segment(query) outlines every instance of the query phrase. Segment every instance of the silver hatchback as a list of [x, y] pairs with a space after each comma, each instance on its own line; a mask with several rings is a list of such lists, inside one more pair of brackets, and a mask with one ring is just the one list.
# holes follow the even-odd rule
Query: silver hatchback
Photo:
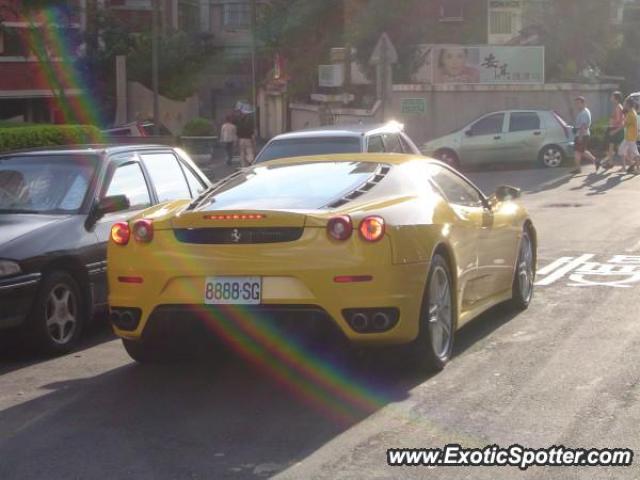
[[489, 113], [475, 120], [461, 129], [450, 134], [425, 143], [421, 149], [423, 154], [436, 158], [454, 167], [479, 166], [484, 164], [504, 162], [512, 163], [538, 161], [546, 167], [554, 168], [560, 166], [564, 160], [573, 154], [574, 143], [572, 129], [556, 112], [544, 110], [511, 110]]

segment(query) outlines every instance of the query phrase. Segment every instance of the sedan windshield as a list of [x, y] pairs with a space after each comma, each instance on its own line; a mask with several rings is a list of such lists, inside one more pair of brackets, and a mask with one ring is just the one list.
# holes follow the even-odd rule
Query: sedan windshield
[[39, 155], [37, 156], [17, 156], [0, 158], [0, 213], [75, 213], [81, 208], [90, 183], [96, 169], [97, 158], [93, 156], [81, 155]]
[[233, 177], [212, 193], [205, 205], [204, 210], [238, 209], [316, 209], [321, 208], [340, 196], [352, 191], [368, 180], [380, 165], [372, 162], [315, 162], [299, 164], [257, 167]]
[[324, 137], [320, 138], [299, 138], [275, 140], [267, 145], [257, 158], [257, 162], [262, 162], [274, 159], [327, 154], [352, 153], [357, 153], [361, 151], [360, 139], [356, 137]]

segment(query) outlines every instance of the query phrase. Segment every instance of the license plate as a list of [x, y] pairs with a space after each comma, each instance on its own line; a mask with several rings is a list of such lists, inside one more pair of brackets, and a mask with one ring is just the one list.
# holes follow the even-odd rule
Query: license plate
[[204, 304], [236, 304], [253, 305], [261, 303], [261, 277], [207, 277], [205, 283]]

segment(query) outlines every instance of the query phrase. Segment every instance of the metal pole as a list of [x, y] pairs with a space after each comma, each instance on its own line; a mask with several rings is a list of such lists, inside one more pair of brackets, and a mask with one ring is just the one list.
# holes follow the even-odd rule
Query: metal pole
[[251, 24], [251, 54], [252, 76], [252, 100], [254, 112], [253, 117], [253, 124], [255, 137], [259, 138], [258, 130], [257, 113], [257, 94], [256, 63], [256, 0], [251, 0], [250, 8]]
[[153, 115], [154, 125], [153, 129], [155, 137], [160, 134], [159, 127], [160, 120], [159, 101], [158, 55], [158, 0], [152, 0], [151, 4], [152, 8], [152, 78], [153, 100]]

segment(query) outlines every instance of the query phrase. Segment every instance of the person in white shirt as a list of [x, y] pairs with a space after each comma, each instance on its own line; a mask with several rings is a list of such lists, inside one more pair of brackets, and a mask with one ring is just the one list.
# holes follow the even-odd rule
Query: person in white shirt
[[237, 129], [236, 124], [232, 123], [232, 119], [229, 114], [225, 119], [225, 122], [221, 125], [220, 139], [220, 143], [224, 146], [226, 153], [227, 158], [226, 163], [227, 165], [231, 165], [233, 154], [233, 149], [237, 141]]

